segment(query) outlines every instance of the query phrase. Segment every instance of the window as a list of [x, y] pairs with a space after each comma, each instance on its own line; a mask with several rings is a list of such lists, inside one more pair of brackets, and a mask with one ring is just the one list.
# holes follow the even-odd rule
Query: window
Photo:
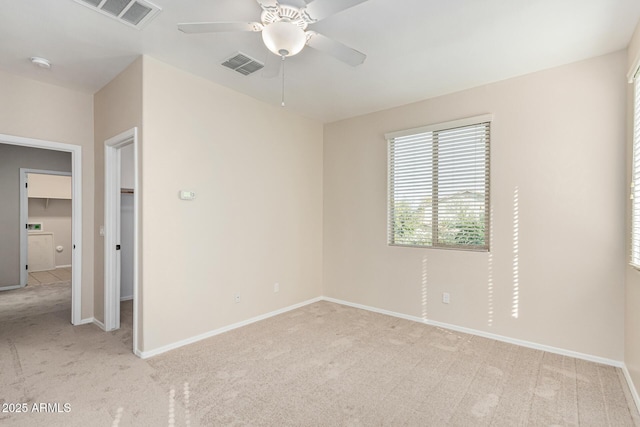
[[388, 146], [388, 193], [388, 241], [390, 245], [428, 247], [473, 250], [489, 250], [489, 188], [490, 130], [491, 114], [467, 119], [387, 134]]
[[634, 79], [634, 105], [633, 128], [634, 126], [633, 141], [632, 172], [631, 183], [631, 197], [632, 222], [631, 245], [631, 264], [636, 267], [640, 268], [640, 81], [640, 77], [637, 73]]

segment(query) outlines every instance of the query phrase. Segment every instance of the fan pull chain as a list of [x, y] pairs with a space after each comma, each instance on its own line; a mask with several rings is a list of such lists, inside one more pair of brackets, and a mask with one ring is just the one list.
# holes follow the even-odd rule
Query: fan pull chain
[[281, 106], [285, 108], [285, 57], [283, 54], [282, 59], [282, 87], [281, 102]]

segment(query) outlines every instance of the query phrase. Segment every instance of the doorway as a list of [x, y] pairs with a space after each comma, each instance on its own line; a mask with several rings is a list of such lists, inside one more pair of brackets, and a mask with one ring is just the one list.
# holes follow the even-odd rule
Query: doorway
[[28, 284], [43, 284], [72, 280], [72, 226], [73, 222], [72, 209], [72, 174], [68, 172], [25, 168], [20, 168], [20, 263], [21, 267], [20, 286], [24, 287]]
[[[138, 145], [137, 128], [133, 128], [105, 141], [105, 223], [104, 227], [105, 251], [105, 330], [110, 331], [120, 329], [121, 305], [122, 301], [132, 299], [133, 321], [133, 352], [140, 356], [138, 341], [138, 252], [139, 243], [138, 222], [139, 201], [138, 180]], [[123, 289], [123, 274], [132, 280], [132, 295], [124, 295], [130, 288]], [[132, 216], [127, 215], [132, 209]]]
[[[72, 217], [70, 250], [72, 259], [71, 266], [71, 324], [76, 325], [91, 322], [92, 319], [82, 319], [81, 277], [82, 269], [82, 159], [82, 150], [80, 146], [36, 139], [0, 134], [0, 144], [30, 148], [35, 148], [53, 151], [71, 153], [71, 205]], [[15, 265], [17, 270], [15, 282], [2, 287], [3, 289], [14, 288], [19, 288], [26, 284], [26, 264], [21, 263], [20, 259], [26, 248], [26, 243], [21, 238], [21, 232], [15, 234], [17, 241], [15, 247], [17, 251]], [[20, 224], [20, 229], [27, 226], [26, 222], [23, 222], [21, 218], [16, 218], [16, 223]], [[16, 185], [16, 197], [19, 201], [19, 190]], [[16, 170], [15, 177], [18, 181], [18, 170]], [[16, 207], [17, 212], [21, 208]]]

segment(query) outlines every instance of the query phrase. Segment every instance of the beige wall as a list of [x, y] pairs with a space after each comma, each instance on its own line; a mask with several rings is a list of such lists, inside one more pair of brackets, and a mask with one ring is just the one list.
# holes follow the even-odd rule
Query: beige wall
[[68, 266], [72, 264], [72, 203], [70, 199], [57, 199], [29, 198], [28, 203], [28, 222], [41, 222], [43, 225], [42, 231], [53, 233], [54, 239], [54, 247], [62, 246], [62, 251], [55, 251], [55, 267]]
[[82, 246], [82, 318], [89, 318], [93, 316], [93, 287], [94, 243], [93, 231], [94, 199], [94, 181], [93, 168], [94, 164], [93, 123], [93, 100], [90, 94], [83, 93], [13, 75], [0, 71], [0, 93], [2, 97], [0, 104], [0, 133], [77, 145], [82, 147], [82, 216], [83, 229]]
[[[143, 201], [142, 237], [143, 241], [144, 351], [150, 351], [169, 344], [321, 295], [322, 249], [322, 124], [299, 117], [287, 109], [268, 105], [145, 56], [143, 87]], [[196, 200], [184, 202], [178, 198], [179, 190], [196, 191]], [[274, 282], [280, 283], [280, 293], [273, 293]], [[241, 294], [241, 303], [234, 303], [234, 294]]]
[[[627, 264], [626, 271], [625, 302], [625, 362], [637, 391], [640, 384], [640, 339], [637, 339], [640, 335], [640, 272]], [[633, 133], [633, 85], [627, 84], [628, 101], [627, 116], [627, 179], [624, 188], [629, 189], [628, 184], [631, 180], [631, 168]], [[632, 68], [636, 58], [640, 55], [640, 23], [636, 30], [628, 48], [628, 68], [625, 72]], [[627, 231], [626, 235], [628, 240], [627, 248], [630, 248], [631, 224], [631, 205], [627, 199]], [[630, 260], [630, 253], [627, 252], [626, 260]]]
[[121, 188], [128, 189], [133, 189], [135, 184], [134, 152], [134, 148], [133, 143], [122, 148], [120, 152], [121, 154]]
[[94, 95], [95, 125], [95, 227], [92, 231], [95, 241], [95, 297], [94, 302], [95, 318], [104, 323], [104, 237], [99, 235], [99, 227], [104, 224], [104, 193], [105, 189], [104, 176], [104, 144], [106, 140], [134, 127], [138, 127], [139, 137], [142, 138], [142, 58], [139, 58], [113, 80]]
[[[326, 296], [559, 348], [622, 361], [623, 357], [624, 260], [625, 256], [624, 225], [625, 109], [626, 86], [622, 77], [627, 63], [624, 51], [613, 54], [472, 89], [442, 97], [326, 125], [324, 137], [324, 292]], [[493, 226], [491, 257], [486, 253], [395, 247], [386, 245], [387, 157], [386, 132], [484, 114], [493, 113], [491, 152], [491, 194]], [[518, 289], [514, 289], [514, 197], [517, 190], [519, 219], [517, 237], [519, 246]], [[451, 304], [442, 304], [442, 291], [451, 293]], [[517, 317], [511, 316], [517, 302]]]

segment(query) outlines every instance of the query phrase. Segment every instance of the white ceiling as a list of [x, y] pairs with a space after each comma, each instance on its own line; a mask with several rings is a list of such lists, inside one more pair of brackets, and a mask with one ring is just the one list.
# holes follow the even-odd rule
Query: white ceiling
[[[369, 0], [315, 24], [310, 28], [367, 54], [366, 63], [354, 68], [308, 47], [286, 62], [286, 107], [305, 116], [328, 122], [388, 108], [616, 51], [626, 47], [640, 16], [640, 0]], [[259, 72], [246, 77], [221, 66], [221, 62], [235, 52], [241, 51], [262, 61], [269, 55], [258, 33], [183, 34], [176, 29], [176, 23], [198, 21], [259, 21], [261, 9], [255, 0], [154, 0], [163, 11], [142, 30], [133, 29], [70, 0], [6, 0], [0, 2], [0, 70], [91, 93], [100, 89], [141, 54], [145, 54], [273, 105], [280, 105], [280, 79], [264, 79]], [[52, 70], [37, 69], [29, 61], [30, 56], [41, 56], [53, 61]], [[282, 4], [297, 3], [301, 0], [281, 0]]]

